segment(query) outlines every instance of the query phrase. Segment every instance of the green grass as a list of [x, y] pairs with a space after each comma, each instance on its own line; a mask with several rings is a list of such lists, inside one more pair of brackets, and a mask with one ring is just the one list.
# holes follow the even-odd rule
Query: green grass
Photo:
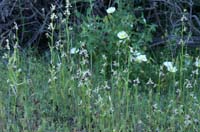
[[[129, 132], [158, 131], [165, 132], [177, 131], [184, 132], [200, 130], [199, 122], [200, 118], [199, 111], [200, 111], [199, 66], [194, 64], [195, 62], [200, 63], [197, 57], [199, 52], [191, 53], [183, 44], [175, 56], [172, 56], [172, 52], [167, 48], [174, 45], [167, 45], [164, 50], [158, 49], [153, 51], [147, 48], [148, 41], [151, 41], [152, 33], [155, 29], [155, 25], [145, 23], [142, 15], [141, 19], [131, 15], [123, 15], [127, 12], [119, 9], [115, 14], [109, 16], [109, 21], [105, 20], [95, 23], [89, 19], [81, 24], [80, 34], [76, 36], [77, 40], [70, 37], [73, 32], [67, 28], [60, 34], [64, 41], [54, 44], [54, 28], [49, 36], [50, 40], [49, 45], [51, 50], [46, 55], [36, 56], [31, 49], [25, 53], [21, 53], [18, 48], [14, 48], [11, 54], [11, 50], [7, 49], [0, 62], [0, 131], [5, 132]], [[162, 64], [167, 61], [172, 62], [173, 68], [176, 68], [175, 72], [170, 72], [168, 68]], [[129, 37], [121, 40], [116, 35], [121, 31], [126, 31]], [[145, 29], [130, 29], [127, 23], [135, 28], [141, 26]], [[74, 48], [79, 49], [74, 53], [70, 53], [70, 49]], [[145, 55], [146, 59], [136, 58], [141, 55]], [[92, 22], [93, 26], [87, 26], [88, 22]], [[18, 44], [18, 39], [15, 43]]]
[[[196, 131], [200, 130], [198, 122], [200, 118], [198, 113], [200, 109], [199, 96], [199, 77], [191, 70], [183, 73], [183, 82], [181, 89], [178, 83], [180, 80], [179, 73], [170, 73], [164, 68], [159, 68], [160, 66], [150, 61], [141, 63], [131, 62], [127, 67], [122, 64], [116, 66], [103, 64], [99, 64], [99, 68], [105, 68], [111, 71], [110, 76], [104, 74], [104, 72], [100, 73], [101, 69], [97, 69], [91, 65], [89, 59], [87, 64], [80, 63], [83, 61], [87, 61], [87, 57], [82, 55], [73, 56], [68, 60], [66, 56], [59, 60], [60, 56], [55, 50], [53, 60], [51, 65], [47, 58], [32, 57], [20, 54], [13, 54], [8, 58], [8, 62], [13, 62], [6, 65], [2, 62], [0, 66], [1, 73], [0, 80], [1, 88], [0, 92], [1, 96], [0, 103], [0, 115], [1, 131], [32, 131], [36, 132], [51, 131], [109, 131], [157, 131]], [[106, 63], [107, 58], [99, 58], [104, 63]], [[192, 62], [190, 66], [195, 68]], [[14, 62], [12, 58], [17, 58]], [[179, 64], [178, 59], [175, 63]], [[151, 78], [153, 81], [147, 80]], [[80, 64], [76, 63], [78, 60]]]

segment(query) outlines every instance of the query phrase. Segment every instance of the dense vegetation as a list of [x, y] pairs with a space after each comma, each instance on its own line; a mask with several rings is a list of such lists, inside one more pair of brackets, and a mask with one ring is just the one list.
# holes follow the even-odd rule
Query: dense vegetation
[[0, 56], [0, 85], [0, 131], [7, 132], [127, 132], [137, 132], [156, 131], [160, 132], [177, 131], [199, 131], [200, 115], [198, 114], [200, 110], [200, 84], [199, 71], [200, 66], [199, 49], [199, 10], [200, 2], [197, 0], [191, 1], [176, 0], [124, 0], [66, 1], [27, 1], [15, 0], [13, 5], [13, 0], [0, 0]]

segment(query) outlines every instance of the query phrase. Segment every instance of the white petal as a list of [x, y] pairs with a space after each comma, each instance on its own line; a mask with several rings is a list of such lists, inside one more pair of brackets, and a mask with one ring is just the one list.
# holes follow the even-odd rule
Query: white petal
[[117, 35], [119, 39], [123, 39], [128, 38], [128, 34], [124, 31], [120, 31]]
[[79, 50], [75, 48], [71, 48], [70, 50], [70, 54], [75, 54], [79, 52]]
[[115, 12], [116, 8], [114, 7], [110, 7], [105, 11], [109, 14], [111, 14]]

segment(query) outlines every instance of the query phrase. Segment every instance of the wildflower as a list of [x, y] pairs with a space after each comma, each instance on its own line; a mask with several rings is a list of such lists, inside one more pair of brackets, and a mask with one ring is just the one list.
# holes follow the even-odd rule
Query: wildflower
[[69, 16], [71, 14], [69, 9], [71, 6], [70, 2], [69, 1], [71, 0], [66, 0], [66, 7], [65, 5], [66, 10], [65, 10], [64, 14]]
[[128, 38], [128, 34], [124, 31], [120, 31], [117, 35], [119, 39], [124, 39]]
[[200, 61], [199, 57], [197, 57], [195, 62], [194, 65], [199, 68], [200, 68]]
[[167, 69], [169, 72], [175, 73], [177, 70], [177, 69], [174, 65], [173, 67], [173, 63], [168, 61], [164, 62], [163, 64]]
[[20, 68], [16, 71], [19, 73], [23, 70]]
[[17, 31], [19, 29], [18, 26], [16, 22], [14, 22], [14, 27]]
[[103, 60], [107, 60], [107, 58], [105, 54], [102, 55]]
[[186, 115], [185, 118], [185, 119], [184, 123], [186, 127], [187, 127], [192, 124], [191, 118], [190, 115]]
[[[107, 81], [105, 81], [104, 89], [107, 89], [108, 90], [112, 88], [109, 86]], [[109, 98], [110, 100], [112, 99], [110, 98]], [[109, 95], [109, 97], [110, 97], [110, 96]]]
[[187, 53], [185, 56], [185, 64], [187, 67], [191, 66], [191, 59], [192, 61], [191, 57], [191, 55], [190, 57]]
[[148, 81], [146, 84], [149, 85], [153, 85], [154, 83], [150, 77]]
[[187, 21], [188, 19], [184, 14], [181, 18], [182, 23], [183, 21]]
[[48, 79], [48, 83], [49, 83], [53, 80], [50, 79]]
[[54, 23], [50, 23], [48, 27], [49, 30], [54, 30], [55, 28], [56, 27], [52, 24]]
[[109, 14], [111, 14], [115, 12], [116, 10], [116, 8], [114, 7], [110, 7], [105, 11]]
[[179, 113], [178, 109], [174, 109], [173, 112], [175, 115], [178, 115]]
[[185, 45], [185, 43], [183, 39], [179, 39], [181, 40], [177, 43], [180, 45]]
[[113, 66], [118, 67], [120, 66], [119, 62], [113, 61]]
[[51, 4], [51, 10], [52, 12], [55, 11], [56, 7], [55, 5]]
[[193, 71], [192, 70], [192, 74], [193, 74], [196, 75], [194, 74], [198, 75], [199, 74], [199, 70], [197, 69]]
[[82, 77], [84, 78], [89, 77], [91, 76], [91, 72], [88, 70], [84, 71], [83, 71], [82, 75], [83, 73]]
[[176, 94], [180, 94], [181, 92], [180, 88], [179, 90], [178, 88], [176, 91]]
[[133, 80], [133, 86], [136, 86], [141, 83], [140, 82], [139, 78], [135, 78], [137, 79]]
[[63, 63], [57, 63], [57, 68], [56, 66], [58, 72], [59, 71], [60, 71], [62, 64]]
[[185, 12], [187, 12], [187, 9], [182, 10]]
[[194, 123], [197, 124], [199, 123], [199, 120], [197, 119], [193, 119]]
[[147, 19], [143, 18], [143, 21], [146, 25], [146, 20]]
[[152, 109], [156, 109], [154, 110], [158, 109], [158, 105], [156, 103], [152, 106], [154, 108]]
[[75, 48], [71, 48], [70, 50], [70, 54], [75, 54], [79, 52], [79, 49]]
[[53, 20], [57, 18], [56, 14], [54, 13], [52, 13], [50, 18], [52, 19], [50, 20]]
[[147, 60], [146, 55], [138, 55], [135, 59], [135, 61], [139, 63], [144, 62], [148, 61]]
[[185, 79], [184, 84], [186, 88], [193, 88], [193, 86], [190, 80], [189, 79]]
[[70, 31], [74, 30], [72, 29], [74, 28], [70, 26], [68, 27]]
[[65, 52], [62, 52], [61, 54], [61, 58], [66, 57], [67, 56]]

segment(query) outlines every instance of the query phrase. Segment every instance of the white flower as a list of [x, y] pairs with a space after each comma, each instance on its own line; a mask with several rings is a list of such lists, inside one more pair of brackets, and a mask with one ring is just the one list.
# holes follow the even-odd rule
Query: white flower
[[79, 52], [79, 49], [75, 48], [71, 48], [70, 50], [70, 54], [75, 54]]
[[164, 62], [163, 64], [167, 69], [169, 72], [175, 73], [177, 70], [177, 69], [174, 65], [173, 67], [173, 63], [168, 61]]
[[144, 62], [148, 61], [147, 60], [146, 55], [138, 55], [135, 59], [135, 61], [139, 63]]
[[110, 7], [105, 11], [109, 14], [111, 14], [115, 12], [116, 10], [116, 8], [114, 7]]
[[148, 81], [146, 84], [149, 85], [153, 85], [154, 83], [150, 77]]
[[119, 39], [123, 39], [128, 38], [128, 34], [124, 31], [120, 31], [117, 35]]
[[187, 21], [188, 20], [186, 16], [184, 14], [181, 18], [182, 23], [183, 21]]
[[53, 20], [57, 18], [56, 14], [54, 13], [52, 13], [50, 18], [52, 19], [50, 20]]
[[167, 67], [168, 69], [168, 67], [172, 67], [173, 66], [172, 62], [167, 61], [162, 64]]
[[53, 23], [50, 23], [50, 25], [48, 27], [49, 30], [54, 30], [55, 29], [55, 25], [54, 27]]
[[56, 6], [52, 4], [51, 5], [51, 11], [53, 12], [56, 8]]
[[195, 62], [194, 65], [199, 68], [200, 68], [200, 61], [199, 57], [197, 57]]
[[173, 67], [167, 70], [170, 72], [175, 73], [177, 70], [177, 68], [175, 67]]
[[14, 24], [16, 26], [14, 26], [17, 31], [19, 29], [17, 23], [15, 21]]

